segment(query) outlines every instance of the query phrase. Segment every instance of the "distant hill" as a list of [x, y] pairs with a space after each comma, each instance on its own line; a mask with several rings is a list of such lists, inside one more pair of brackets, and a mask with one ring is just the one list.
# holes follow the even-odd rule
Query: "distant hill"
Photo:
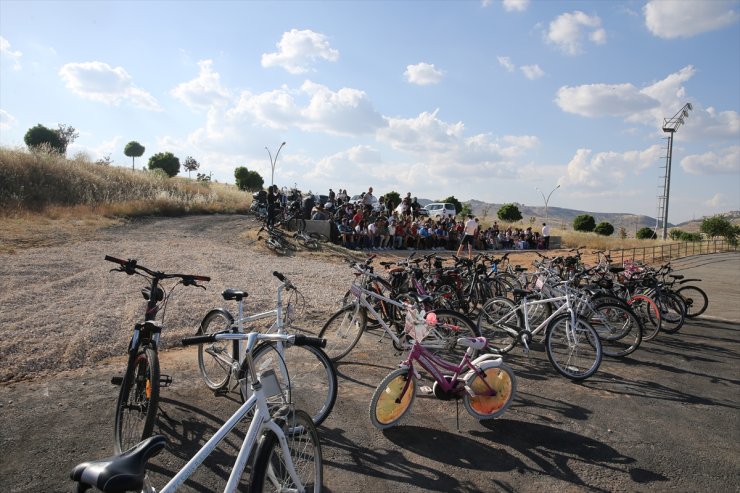
[[[704, 216], [704, 217], [681, 223], [675, 226], [679, 229], [688, 232], [699, 232], [702, 221], [708, 216]], [[740, 226], [740, 211], [730, 211], [725, 213], [719, 214], [729, 220], [733, 225]]]

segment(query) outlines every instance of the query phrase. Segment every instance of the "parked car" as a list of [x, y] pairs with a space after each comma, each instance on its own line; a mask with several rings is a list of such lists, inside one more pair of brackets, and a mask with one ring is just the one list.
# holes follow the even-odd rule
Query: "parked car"
[[[423, 207], [422, 206], [419, 210], [419, 216], [429, 216], [428, 210]], [[403, 203], [400, 203], [394, 210], [395, 213], [396, 211], [399, 215], [403, 213]]]
[[438, 217], [446, 217], [453, 218], [456, 216], [456, 212], [455, 205], [451, 203], [430, 203], [424, 207], [430, 217], [434, 219]]
[[[355, 195], [350, 198], [349, 202], [355, 205], [355, 206], [363, 204], [363, 196], [361, 195]], [[380, 205], [379, 201], [377, 197], [373, 196], [372, 208], [376, 211], [380, 209]]]

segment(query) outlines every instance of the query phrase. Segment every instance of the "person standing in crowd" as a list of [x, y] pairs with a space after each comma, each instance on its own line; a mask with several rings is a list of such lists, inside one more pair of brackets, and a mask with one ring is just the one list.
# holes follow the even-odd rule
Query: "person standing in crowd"
[[277, 212], [277, 206], [279, 198], [276, 185], [272, 185], [268, 187], [267, 200], [267, 207], [268, 211], [267, 220], [267, 226], [270, 227], [274, 226], [274, 223]]
[[545, 250], [549, 249], [550, 239], [550, 227], [545, 224], [547, 223], [543, 223], [542, 226], [542, 235], [544, 244], [543, 246]]
[[463, 232], [463, 236], [461, 240], [457, 251], [456, 256], [460, 256], [464, 246], [467, 244], [468, 248], [468, 258], [472, 259], [473, 244], [475, 240], [475, 236], [478, 228], [478, 222], [473, 218], [472, 214], [468, 214], [467, 218], [468, 218], [464, 226]]
[[370, 187], [369, 186], [368, 192], [364, 194], [363, 199], [362, 197], [362, 202], [366, 209], [372, 209], [373, 204], [375, 200], [375, 198], [372, 193], [374, 188]]

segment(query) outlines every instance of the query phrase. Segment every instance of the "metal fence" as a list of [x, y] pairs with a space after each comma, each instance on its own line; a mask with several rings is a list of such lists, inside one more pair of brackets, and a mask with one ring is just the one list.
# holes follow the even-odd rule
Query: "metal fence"
[[619, 261], [623, 264], [625, 260], [635, 261], [650, 264], [665, 262], [674, 259], [695, 255], [737, 251], [739, 246], [730, 244], [724, 239], [718, 239], [714, 240], [706, 240], [695, 242], [685, 242], [656, 245], [652, 246], [619, 250], [610, 250], [609, 254], [614, 261]]

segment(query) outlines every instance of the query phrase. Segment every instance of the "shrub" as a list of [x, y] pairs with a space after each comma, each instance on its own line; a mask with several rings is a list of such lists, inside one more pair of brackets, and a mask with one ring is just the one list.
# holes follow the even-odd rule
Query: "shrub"
[[518, 208], [515, 204], [505, 204], [497, 211], [497, 216], [500, 220], [508, 222], [515, 222], [521, 220], [523, 216]]
[[593, 231], [598, 234], [604, 236], [611, 236], [614, 232], [614, 227], [608, 222], [602, 222], [595, 226]]
[[170, 177], [174, 177], [179, 173], [180, 167], [179, 159], [170, 152], [166, 152], [162, 153], [158, 153], [150, 157], [148, 164], [148, 168], [151, 170], [157, 169], [161, 169]]
[[655, 232], [652, 228], [646, 227], [644, 227], [637, 231], [636, 236], [639, 239], [657, 239], [657, 236]]
[[574, 230], [578, 231], [587, 232], [593, 232], [596, 226], [595, 220], [592, 215], [585, 214], [581, 214], [575, 218], [573, 222], [573, 226]]

